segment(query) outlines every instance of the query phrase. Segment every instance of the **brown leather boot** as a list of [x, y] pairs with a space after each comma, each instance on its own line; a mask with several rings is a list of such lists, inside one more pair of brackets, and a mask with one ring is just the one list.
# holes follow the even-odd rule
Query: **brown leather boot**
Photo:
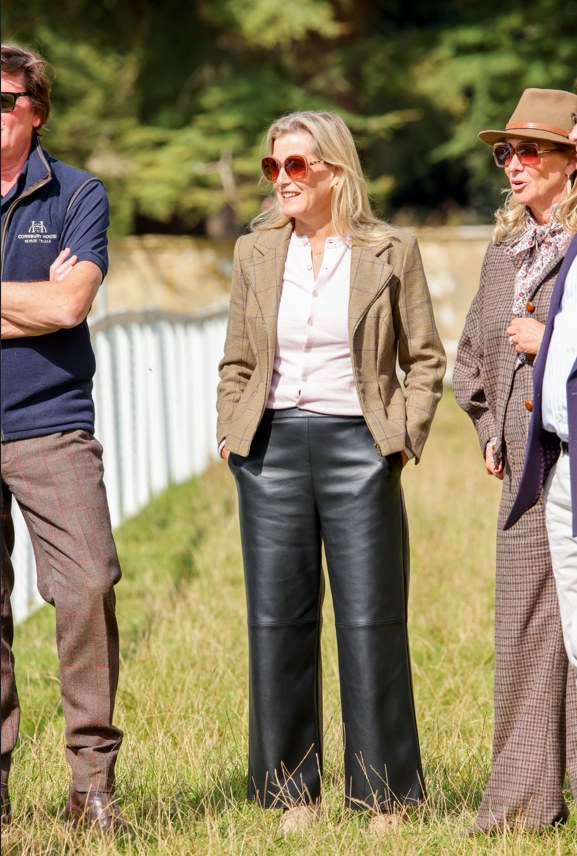
[[113, 793], [91, 791], [86, 793], [71, 788], [68, 800], [65, 809], [65, 820], [75, 827], [80, 826], [91, 827], [100, 832], [122, 835], [130, 832], [130, 827], [121, 814], [116, 800]]

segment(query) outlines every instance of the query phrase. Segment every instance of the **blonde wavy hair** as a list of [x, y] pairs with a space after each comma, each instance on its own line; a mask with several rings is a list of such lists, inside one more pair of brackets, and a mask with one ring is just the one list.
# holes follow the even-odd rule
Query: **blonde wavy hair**
[[[273, 122], [266, 133], [266, 152], [272, 154], [275, 141], [288, 134], [306, 132], [312, 137], [314, 156], [331, 166], [338, 167], [341, 173], [338, 183], [333, 189], [331, 200], [332, 221], [340, 236], [349, 236], [354, 244], [369, 244], [379, 242], [392, 228], [373, 214], [359, 158], [351, 132], [341, 117], [331, 112], [302, 111], [284, 115]], [[250, 228], [254, 231], [283, 227], [291, 220], [284, 215], [275, 195], [274, 204], [251, 221]]]
[[[527, 207], [514, 201], [511, 191], [507, 191], [506, 202], [495, 213], [495, 224], [492, 240], [494, 244], [500, 244], [526, 228], [528, 220], [528, 211]], [[570, 176], [571, 186], [570, 190], [557, 206], [557, 219], [569, 235], [577, 234], [577, 170]], [[563, 147], [567, 149], [568, 163], [572, 162], [570, 154], [575, 158], [575, 148]]]

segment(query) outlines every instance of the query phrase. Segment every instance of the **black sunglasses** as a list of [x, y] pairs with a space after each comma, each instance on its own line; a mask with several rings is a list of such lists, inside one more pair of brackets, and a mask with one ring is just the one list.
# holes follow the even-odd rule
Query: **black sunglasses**
[[1, 92], [1, 112], [12, 112], [15, 108], [17, 100], [20, 97], [30, 96], [30, 92]]
[[316, 160], [308, 163], [303, 155], [291, 155], [282, 163], [275, 158], [271, 156], [263, 158], [261, 162], [261, 167], [264, 178], [268, 181], [272, 182], [276, 181], [280, 173], [281, 169], [284, 169], [288, 177], [292, 180], [301, 181], [305, 179], [308, 173], [308, 167], [325, 162], [322, 160]]
[[571, 117], [573, 126], [577, 125], [577, 112], [572, 112]]
[[509, 166], [515, 154], [523, 166], [535, 166], [540, 162], [542, 154], [557, 151], [559, 147], [540, 149], [538, 143], [529, 141], [520, 143], [516, 146], [506, 142], [497, 144], [493, 146], [493, 154], [496, 165], [502, 168]]

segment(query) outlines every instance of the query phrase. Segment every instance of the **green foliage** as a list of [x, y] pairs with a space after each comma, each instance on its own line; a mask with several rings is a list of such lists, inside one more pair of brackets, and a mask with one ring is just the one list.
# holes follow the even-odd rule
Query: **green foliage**
[[284, 112], [303, 109], [334, 109], [341, 113], [354, 131], [375, 206], [386, 216], [429, 222], [486, 222], [497, 201], [499, 180], [486, 147], [476, 139], [479, 129], [502, 126], [526, 86], [572, 89], [575, 73], [574, 29], [577, 18], [577, 0], [527, 0], [521, 5], [515, 0], [413, 0], [409, 15], [402, 0], [192, 0], [101, 0], [62, 0], [48, 9], [41, 0], [30, 0], [24, 6], [11, 2], [4, 9], [4, 37], [39, 48], [56, 66], [53, 118], [45, 142], [54, 155], [96, 171], [106, 181], [112, 204], [113, 234], [151, 230], [212, 232], [216, 227], [234, 232], [259, 211], [265, 189], [258, 179], [263, 135], [270, 121]]
[[478, 144], [477, 132], [486, 128], [502, 128], [513, 111], [522, 91], [528, 87], [556, 88], [571, 90], [576, 71], [574, 43], [571, 34], [577, 20], [577, 3], [573, 0], [561, 5], [552, 0], [529, 0], [521, 7], [516, 4], [503, 5], [494, 26], [488, 26], [488, 19], [465, 20], [457, 25], [441, 32], [437, 43], [423, 58], [415, 70], [420, 81], [419, 91], [439, 105], [450, 121], [454, 133], [432, 151], [431, 160], [444, 161], [464, 157], [469, 168], [471, 188], [479, 190], [488, 180], [490, 193], [494, 199], [495, 175], [488, 149]]
[[326, 0], [293, 0], [289, 3], [284, 0], [217, 0], [206, 7], [206, 15], [212, 21], [242, 35], [247, 45], [276, 51], [281, 48], [290, 50], [292, 43], [301, 41], [314, 33], [328, 40], [337, 38], [343, 30], [343, 25], [336, 20], [334, 5]]

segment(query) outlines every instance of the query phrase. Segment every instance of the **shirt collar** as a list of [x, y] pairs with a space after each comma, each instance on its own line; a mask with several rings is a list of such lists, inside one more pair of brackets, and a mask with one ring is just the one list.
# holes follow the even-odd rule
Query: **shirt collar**
[[[346, 247], [350, 246], [350, 241], [345, 240], [345, 238], [338, 236], [331, 236], [326, 239], [325, 245], [327, 248], [340, 247]], [[290, 242], [297, 246], [308, 247], [310, 246], [310, 242], [307, 236], [302, 236], [298, 235], [293, 231]]]

